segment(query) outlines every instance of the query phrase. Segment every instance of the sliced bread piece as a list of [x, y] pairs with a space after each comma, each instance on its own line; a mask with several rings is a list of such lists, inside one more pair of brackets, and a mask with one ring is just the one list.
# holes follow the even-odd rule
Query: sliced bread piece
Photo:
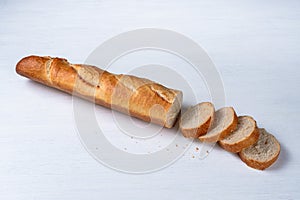
[[204, 102], [196, 105], [188, 109], [182, 116], [179, 123], [180, 129], [183, 135], [188, 138], [197, 138], [202, 135], [206, 134], [213, 120], [214, 112], [215, 112], [213, 104], [209, 102]]
[[264, 129], [259, 129], [259, 133], [260, 135], [258, 141], [254, 144], [248, 148], [242, 150], [239, 154], [240, 157], [242, 161], [246, 163], [248, 166], [256, 169], [263, 170], [267, 168], [273, 164], [277, 159], [280, 153], [280, 145], [276, 138], [271, 134], [269, 133]]
[[214, 115], [214, 120], [212, 126], [208, 132], [208, 133], [204, 135], [199, 137], [200, 141], [205, 142], [216, 142], [224, 138], [229, 134], [236, 129], [238, 121], [237, 115], [232, 107], [225, 107], [216, 111]]
[[257, 127], [256, 122], [252, 117], [248, 116], [242, 116], [238, 117], [238, 123], [237, 128], [226, 137], [223, 139], [219, 141], [219, 145], [226, 150], [230, 152], [236, 153], [239, 152], [255, 143], [258, 140], [259, 136], [258, 128]]

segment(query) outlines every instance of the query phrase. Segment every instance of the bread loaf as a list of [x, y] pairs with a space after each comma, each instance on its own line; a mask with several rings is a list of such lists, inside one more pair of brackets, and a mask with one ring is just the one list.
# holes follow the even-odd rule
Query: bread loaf
[[43, 84], [83, 98], [96, 103], [127, 114], [140, 119], [170, 128], [173, 126], [180, 112], [182, 100], [182, 92], [178, 90], [170, 89], [163, 86], [150, 80], [134, 76], [121, 74], [117, 75], [98, 68], [94, 66], [79, 64], [71, 64], [66, 59], [58, 58], [34, 56], [30, 56], [22, 59], [17, 63], [16, 72], [21, 75]]

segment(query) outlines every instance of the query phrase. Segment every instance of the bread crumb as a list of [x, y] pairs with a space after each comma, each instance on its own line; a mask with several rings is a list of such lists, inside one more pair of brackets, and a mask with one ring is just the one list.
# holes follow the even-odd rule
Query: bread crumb
[[196, 151], [200, 150], [198, 149], [200, 148], [196, 147]]

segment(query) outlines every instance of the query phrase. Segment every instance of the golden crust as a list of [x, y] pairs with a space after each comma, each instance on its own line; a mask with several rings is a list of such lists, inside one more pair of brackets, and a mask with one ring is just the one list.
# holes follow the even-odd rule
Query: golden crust
[[[175, 124], [176, 118], [180, 112], [181, 100], [177, 97], [183, 93], [177, 90], [167, 88], [159, 84], [146, 79], [128, 75], [116, 75], [100, 69], [96, 67], [87, 65], [71, 64], [65, 59], [57, 58], [34, 56], [29, 56], [20, 60], [16, 66], [16, 72], [21, 75], [48, 86], [53, 87], [66, 92], [94, 102], [97, 104], [108, 107], [146, 121], [151, 122], [170, 128]], [[179, 108], [174, 111], [174, 120], [169, 120], [167, 114], [170, 109], [175, 103], [180, 104]]]
[[30, 56], [22, 59], [17, 63], [16, 68], [16, 72], [21, 75], [44, 84], [49, 85], [50, 85], [46, 73], [47, 75], [45, 64], [51, 59], [48, 57]]

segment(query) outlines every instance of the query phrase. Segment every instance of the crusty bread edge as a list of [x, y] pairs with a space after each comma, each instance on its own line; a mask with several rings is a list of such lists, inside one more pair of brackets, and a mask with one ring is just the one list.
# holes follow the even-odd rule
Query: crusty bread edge
[[210, 143], [216, 142], [223, 139], [233, 131], [236, 129], [238, 122], [238, 118], [235, 111], [232, 107], [229, 107], [233, 110], [234, 114], [234, 117], [232, 123], [220, 133], [216, 135], [214, 135], [210, 137], [204, 137], [207, 135], [205, 135], [201, 137], [200, 135], [199, 139], [201, 142], [205, 142]]
[[209, 117], [207, 121], [203, 124], [196, 128], [190, 129], [186, 129], [180, 128], [181, 131], [184, 137], [189, 138], [197, 138], [202, 135], [205, 135], [207, 132], [211, 124], [212, 117]]
[[246, 116], [254, 120], [255, 124], [255, 127], [250, 135], [242, 140], [233, 144], [227, 144], [222, 142], [222, 140], [221, 139], [218, 143], [221, 147], [227, 151], [234, 153], [237, 153], [243, 150], [244, 149], [249, 147], [255, 143], [256, 143], [259, 138], [259, 131], [257, 127], [256, 121], [250, 116]]
[[[182, 119], [182, 118], [185, 113], [181, 116], [179, 123], [180, 130], [184, 137], [189, 138], [197, 138], [201, 136], [201, 135], [205, 135], [211, 126], [212, 125], [212, 121], [214, 116], [215, 109], [213, 104], [209, 102], [201, 102], [203, 103], [207, 103], [211, 105], [213, 109], [213, 112], [211, 116], [209, 117], [208, 118], [205, 123], [201, 124], [199, 127], [188, 129], [184, 128], [183, 129], [181, 125]], [[185, 111], [188, 112], [188, 111], [189, 110]]]
[[248, 166], [255, 169], [262, 170], [263, 170], [269, 167], [278, 159], [281, 149], [280, 144], [276, 138], [274, 139], [276, 139], [276, 143], [278, 146], [279, 150], [275, 156], [270, 160], [266, 162], [261, 162], [250, 159], [247, 159], [242, 152], [239, 152], [238, 154], [241, 160]]

